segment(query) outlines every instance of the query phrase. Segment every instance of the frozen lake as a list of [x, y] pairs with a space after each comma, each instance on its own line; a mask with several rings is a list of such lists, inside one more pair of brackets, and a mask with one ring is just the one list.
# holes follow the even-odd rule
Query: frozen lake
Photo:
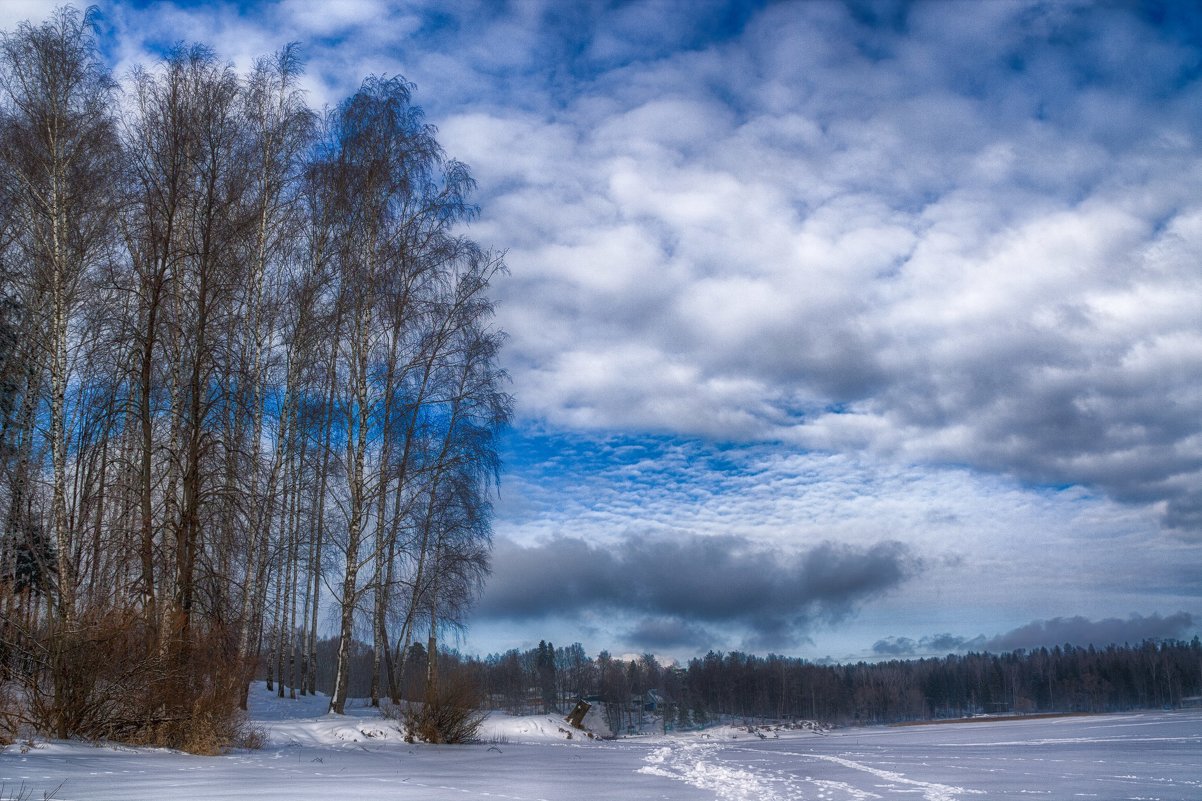
[[0, 756], [0, 798], [12, 798], [21, 787], [35, 800], [52, 791], [56, 800], [164, 801], [247, 798], [328, 801], [333, 798], [482, 799], [517, 801], [611, 801], [615, 799], [754, 799], [758, 801], [899, 798], [932, 801], [977, 798], [1129, 799], [1202, 800], [1202, 711], [1140, 713], [1120, 715], [843, 730], [824, 735], [788, 732], [766, 740], [733, 729], [605, 742], [566, 738], [555, 719], [494, 717], [487, 732], [494, 742], [472, 746], [440, 747], [404, 744], [392, 724], [361, 711], [347, 719], [321, 715], [322, 701], [279, 702], [259, 695], [254, 711], [269, 735], [262, 750], [209, 758], [156, 750], [50, 743], [8, 747]]
[[1010, 721], [845, 730], [828, 735], [752, 742], [679, 742], [662, 747], [663, 771], [687, 781], [712, 774], [716, 798], [812, 799], [922, 798], [927, 799], [1047, 797], [1057, 799], [1202, 799], [1202, 712], [1192, 711]]

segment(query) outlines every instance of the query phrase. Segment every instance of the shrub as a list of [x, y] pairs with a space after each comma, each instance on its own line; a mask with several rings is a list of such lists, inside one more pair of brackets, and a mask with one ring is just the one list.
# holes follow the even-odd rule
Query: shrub
[[36, 731], [58, 738], [110, 739], [123, 740], [137, 732], [146, 691], [160, 671], [160, 660], [157, 654], [138, 656], [147, 653], [138, 624], [132, 619], [112, 615], [83, 617], [71, 630], [52, 627], [49, 631], [27, 632], [19, 643], [19, 667], [12, 675], [22, 701], [18, 715], [22, 724]]
[[85, 614], [70, 630], [58, 627], [20, 634], [10, 655], [9, 682], [0, 695], [0, 741], [27, 729], [57, 738], [76, 738], [175, 748], [201, 754], [216, 754], [232, 746], [251, 747], [263, 737], [248, 729], [245, 716], [238, 706], [241, 671], [230, 669], [231, 642], [221, 628], [193, 632], [186, 638], [162, 643], [133, 614]]
[[17, 740], [21, 732], [23, 716], [22, 707], [17, 698], [13, 688], [8, 682], [0, 683], [0, 747], [9, 745]]
[[429, 697], [420, 705], [414, 704], [407, 707], [404, 714], [404, 730], [406, 740], [410, 742], [416, 740], [436, 744], [459, 744], [477, 742], [479, 730], [486, 714], [478, 710], [481, 704], [481, 694], [477, 685], [467, 675], [455, 674], [442, 681], [433, 697]]

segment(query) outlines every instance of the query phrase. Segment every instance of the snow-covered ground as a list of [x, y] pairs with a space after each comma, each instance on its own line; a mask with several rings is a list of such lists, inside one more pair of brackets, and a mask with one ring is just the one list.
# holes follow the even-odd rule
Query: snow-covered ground
[[24, 794], [35, 801], [50, 792], [56, 800], [170, 801], [236, 799], [287, 799], [291, 801], [330, 801], [335, 798], [520, 801], [612, 801], [616, 799], [708, 799], [761, 801], [899, 798], [928, 801], [1041, 796], [1051, 798], [1202, 800], [1202, 711], [1143, 713], [1105, 716], [841, 730], [825, 734], [794, 731], [771, 732], [767, 739], [728, 727], [706, 732], [605, 741], [588, 739], [553, 717], [493, 715], [484, 725], [485, 742], [470, 746], [407, 745], [393, 723], [360, 708], [347, 717], [326, 716], [324, 699], [280, 701], [258, 689], [253, 697], [253, 716], [267, 737], [263, 749], [210, 758], [159, 750], [53, 742], [9, 746], [0, 755], [0, 800]]

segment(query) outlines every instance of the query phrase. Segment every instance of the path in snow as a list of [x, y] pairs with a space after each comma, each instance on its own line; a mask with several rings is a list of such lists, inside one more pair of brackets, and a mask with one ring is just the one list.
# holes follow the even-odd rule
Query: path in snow
[[[883, 798], [878, 791], [913, 794], [920, 793], [923, 801], [953, 801], [967, 794], [982, 794], [984, 791], [907, 778], [902, 773], [876, 768], [837, 756], [808, 752], [772, 751], [773, 759], [766, 758], [762, 747], [753, 746], [733, 748], [717, 744], [679, 742], [659, 748], [646, 757], [647, 765], [639, 770], [644, 773], [672, 778], [696, 787], [713, 791], [720, 801], [784, 801], [809, 798], [824, 799], [846, 798], [860, 801]], [[823, 761], [870, 775], [885, 782], [874, 783], [872, 791], [849, 782], [816, 777], [824, 772], [814, 764]], [[765, 763], [779, 767], [762, 767]]]

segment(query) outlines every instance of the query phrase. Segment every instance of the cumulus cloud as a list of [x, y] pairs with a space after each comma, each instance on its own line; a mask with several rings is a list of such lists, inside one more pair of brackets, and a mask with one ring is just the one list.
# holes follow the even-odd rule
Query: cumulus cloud
[[656, 651], [684, 648], [694, 651], [699, 651], [712, 648], [721, 641], [721, 636], [706, 628], [678, 617], [654, 617], [640, 619], [633, 627], [623, 633], [624, 640], [641, 648]]
[[[860, 449], [907, 461], [949, 462], [1055, 485], [1081, 484], [1153, 510], [1166, 528], [1187, 537], [1202, 537], [1202, 388], [1202, 330], [1194, 300], [1202, 291], [1195, 255], [1202, 244], [1201, 85], [1192, 72], [1202, 47], [1186, 11], [1032, 2], [966, 6], [902, 5], [887, 13], [841, 3], [699, 4], [686, 18], [657, 3], [588, 7], [355, 0], [328, 14], [309, 0], [268, 4], [112, 4], [105, 13], [121, 39], [114, 56], [122, 68], [185, 36], [210, 41], [240, 66], [294, 38], [305, 42], [314, 99], [335, 102], [369, 73], [401, 72], [413, 79], [450, 152], [472, 165], [483, 189], [479, 239], [508, 248], [514, 277], [498, 288], [521, 418], [581, 429], [635, 429], [841, 450]], [[14, 14], [46, 6], [25, 0]]]
[[1182, 611], [1166, 616], [1156, 613], [1146, 616], [1133, 614], [1126, 618], [1111, 618], [1091, 620], [1081, 616], [1036, 620], [1001, 634], [990, 637], [979, 635], [969, 638], [946, 633], [922, 637], [916, 641], [907, 637], [886, 637], [874, 643], [871, 651], [878, 656], [909, 656], [971, 651], [1003, 652], [1069, 644], [1079, 647], [1119, 644], [1137, 644], [1147, 640], [1166, 640], [1187, 639], [1198, 633], [1198, 618], [1187, 612]]
[[916, 653], [918, 645], [914, 640], [906, 637], [888, 637], [877, 641], [872, 646], [872, 652], [877, 655], [886, 656], [908, 656]]
[[61, 3], [56, 0], [10, 0], [0, 5], [0, 29], [11, 30], [21, 22], [30, 21], [36, 23], [48, 17]]
[[[730, 38], [598, 71], [582, 94], [545, 117], [496, 109], [449, 120], [444, 130], [486, 178], [500, 177], [504, 196], [481, 221], [486, 231], [517, 232], [510, 260], [519, 265], [501, 313], [516, 345], [512, 355], [525, 415], [576, 428], [638, 428], [726, 438], [782, 440], [813, 448], [864, 449], [906, 460], [965, 464], [1039, 483], [1084, 485], [1156, 510], [1167, 529], [1198, 532], [1202, 444], [1196, 434], [1202, 396], [1191, 376], [1202, 372], [1202, 331], [1191, 299], [1202, 293], [1194, 256], [1202, 242], [1202, 165], [1196, 157], [1197, 87], [1178, 78], [1201, 47], [1170, 23], [1157, 27], [1134, 9], [1094, 9], [1014, 3], [982, 9], [906, 6], [899, 26], [831, 4], [776, 4], [755, 14]], [[520, 122], [531, 148], [494, 148]], [[602, 16], [591, 23], [597, 37], [612, 22]]]
[[1093, 621], [1080, 616], [1038, 620], [985, 640], [983, 647], [991, 651], [1007, 651], [1022, 648], [1051, 647], [1055, 645], [1070, 644], [1083, 647], [1089, 645], [1102, 646], [1114, 643], [1136, 644], [1148, 639], [1157, 640], [1185, 638], [1196, 632], [1196, 618], [1189, 613], [1183, 611], [1163, 617], [1158, 614], [1143, 616], [1134, 613], [1126, 619], [1110, 618]]
[[923, 655], [936, 655], [984, 648], [987, 641], [983, 636], [968, 638], [945, 633], [923, 637], [917, 640], [906, 637], [891, 636], [876, 641], [870, 649], [875, 656], [909, 657]]
[[934, 652], [948, 652], [973, 648], [983, 638], [967, 638], [945, 633], [922, 638], [922, 647]]
[[770, 550], [735, 536], [675, 536], [645, 537], [631, 535], [612, 543], [598, 544], [563, 535], [527, 547], [502, 539], [494, 551], [493, 574], [475, 614], [480, 618], [517, 620], [600, 612], [634, 616], [639, 621], [628, 631], [631, 641], [647, 647], [714, 642], [702, 626], [739, 627], [752, 641], [794, 645], [812, 625], [843, 620], [861, 603], [894, 589], [923, 570], [923, 561], [901, 542], [885, 540], [864, 548], [826, 542], [796, 554]]

